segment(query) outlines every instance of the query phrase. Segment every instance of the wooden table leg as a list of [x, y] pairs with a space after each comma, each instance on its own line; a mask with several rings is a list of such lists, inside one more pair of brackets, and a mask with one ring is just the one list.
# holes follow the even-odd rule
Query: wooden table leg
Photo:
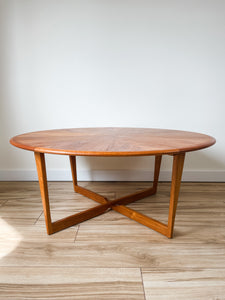
[[158, 182], [160, 170], [161, 165], [162, 155], [157, 155], [159, 156], [155, 156], [155, 160], [154, 173], [154, 178], [153, 185], [154, 193], [158, 192], [157, 191]]
[[[46, 170], [45, 159], [44, 153], [35, 152], [35, 157], [40, 188], [45, 218], [47, 233], [50, 234], [57, 232], [92, 218], [102, 214], [111, 208], [111, 203], [107, 201], [102, 204], [89, 209], [79, 213], [74, 214], [62, 219], [58, 220], [54, 222], [51, 221], [51, 217], [49, 199], [48, 191], [47, 178]], [[76, 189], [76, 176], [74, 171], [73, 176], [74, 182], [74, 186]], [[75, 159], [72, 158], [72, 166], [75, 171]], [[105, 198], [99, 195], [99, 199]]]
[[99, 203], [103, 204], [108, 202], [108, 199], [94, 192], [82, 187], [78, 185], [77, 180], [77, 175], [76, 160], [76, 156], [71, 156], [70, 154], [69, 159], [70, 157], [71, 174], [72, 172], [73, 185], [74, 191], [82, 195]]
[[70, 163], [72, 176], [73, 182], [74, 191], [76, 192], [77, 182], [77, 178], [76, 163], [76, 156], [71, 156], [70, 154], [69, 159], [70, 157]]
[[[116, 205], [112, 207], [112, 209], [130, 218], [131, 219], [136, 221], [162, 234], [167, 236], [169, 238], [173, 238], [173, 231], [175, 219], [177, 205], [182, 174], [185, 155], [184, 153], [180, 153], [182, 154], [177, 154], [173, 156], [173, 166], [171, 186], [170, 199], [170, 203], [168, 219], [168, 225], [164, 224], [156, 220], [146, 216], [130, 208], [123, 205]], [[160, 163], [161, 159], [156, 157], [154, 182], [153, 187], [157, 188], [158, 179]], [[115, 203], [118, 201], [114, 199]], [[120, 203], [123, 204], [128, 204], [126, 203]]]
[[35, 152], [35, 157], [37, 170], [39, 181], [41, 195], [44, 212], [46, 227], [48, 235], [49, 234], [53, 233], [52, 230], [52, 226], [50, 210], [49, 199], [47, 181], [47, 176], [46, 171], [45, 158], [44, 153], [41, 153]]
[[182, 175], [185, 156], [185, 153], [181, 153], [173, 156], [173, 164], [172, 179], [171, 183], [170, 200], [169, 212], [168, 221], [168, 226], [167, 237], [172, 239], [173, 235], [173, 230], [175, 221], [176, 211], [178, 200]]

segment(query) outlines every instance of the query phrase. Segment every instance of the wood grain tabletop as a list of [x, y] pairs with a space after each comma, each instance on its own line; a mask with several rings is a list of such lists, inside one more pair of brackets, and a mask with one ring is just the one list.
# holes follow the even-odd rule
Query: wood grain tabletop
[[106, 128], [82, 128], [60, 129], [33, 132], [23, 134], [13, 137], [10, 141], [12, 145], [26, 150], [30, 150], [36, 152], [57, 154], [91, 156], [133, 156], [146, 155], [169, 154], [174, 154], [184, 152], [199, 150], [213, 145], [216, 141], [213, 137], [203, 134], [192, 132], [175, 130], [143, 128], [130, 128], [108, 127]]

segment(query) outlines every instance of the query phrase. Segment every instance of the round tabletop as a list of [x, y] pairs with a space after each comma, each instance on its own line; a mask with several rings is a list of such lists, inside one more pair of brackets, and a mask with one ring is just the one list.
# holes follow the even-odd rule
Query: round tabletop
[[184, 131], [161, 129], [139, 128], [118, 128], [86, 128], [66, 129], [50, 130], [27, 133], [13, 137], [10, 141], [11, 144], [20, 148], [36, 152], [69, 155], [92, 156], [130, 156], [168, 154], [174, 154], [184, 152], [199, 150], [210, 146], [215, 143], [215, 139], [210, 136], [198, 133]]

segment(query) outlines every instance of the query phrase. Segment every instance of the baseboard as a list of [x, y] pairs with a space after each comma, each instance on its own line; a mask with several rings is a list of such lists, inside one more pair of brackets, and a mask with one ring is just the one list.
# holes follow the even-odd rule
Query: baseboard
[[[79, 170], [78, 173], [78, 180], [83, 181], [151, 181], [153, 177], [153, 172], [149, 171], [139, 170]], [[197, 170], [184, 170], [182, 181], [210, 182], [225, 182], [225, 171], [215, 170], [216, 171], [208, 170], [203, 171]], [[0, 170], [0, 181], [37, 181], [37, 175], [36, 170]], [[48, 181], [71, 181], [72, 179], [70, 170], [57, 170], [48, 170]], [[159, 181], [171, 181], [171, 171], [161, 170]]]

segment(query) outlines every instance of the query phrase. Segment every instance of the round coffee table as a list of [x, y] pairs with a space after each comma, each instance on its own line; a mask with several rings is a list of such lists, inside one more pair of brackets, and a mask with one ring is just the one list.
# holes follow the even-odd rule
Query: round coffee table
[[[190, 132], [174, 130], [141, 128], [79, 128], [75, 129], [67, 129], [51, 130], [28, 133], [13, 137], [10, 141], [11, 144], [17, 147], [34, 152], [36, 163], [45, 218], [47, 233], [51, 234], [102, 214], [110, 210], [116, 211], [170, 238], [172, 238], [180, 186], [185, 155], [186, 152], [202, 149], [210, 146], [215, 143], [215, 139], [210, 136], [202, 134]], [[130, 195], [122, 197], [112, 201], [94, 192], [82, 187], [77, 184], [76, 165], [76, 156], [155, 156], [154, 178], [152, 187]], [[54, 222], [51, 221], [51, 216], [48, 191], [45, 158], [44, 153], [68, 155], [70, 159], [74, 190], [79, 193], [101, 204], [97, 206]], [[148, 217], [129, 208], [126, 205], [156, 193], [161, 163], [162, 155], [173, 155], [173, 163], [168, 221], [167, 225], [152, 218]]]

